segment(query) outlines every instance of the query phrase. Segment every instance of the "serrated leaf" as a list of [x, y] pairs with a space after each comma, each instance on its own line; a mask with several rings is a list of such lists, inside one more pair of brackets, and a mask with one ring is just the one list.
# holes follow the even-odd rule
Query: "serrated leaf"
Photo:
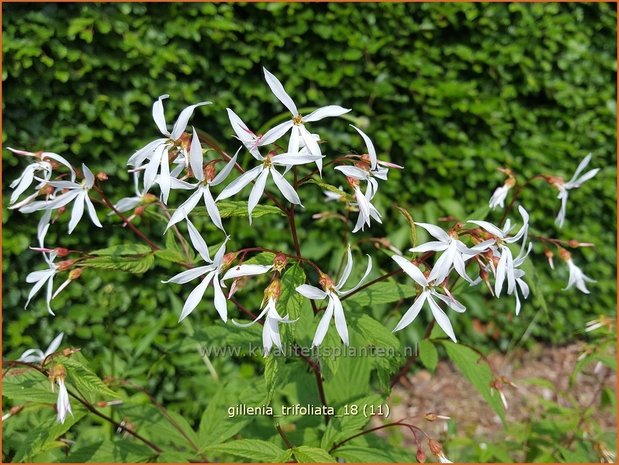
[[61, 459], [62, 463], [82, 463], [91, 462], [126, 463], [148, 462], [152, 460], [156, 454], [152, 449], [140, 443], [119, 439], [98, 441], [78, 448]]
[[252, 460], [254, 462], [275, 462], [276, 459], [284, 455], [286, 451], [272, 443], [266, 441], [253, 439], [242, 439], [231, 442], [207, 447], [204, 452], [211, 453], [220, 453], [227, 454]]
[[100, 249], [90, 252], [89, 255], [104, 256], [121, 256], [140, 255], [149, 254], [152, 250], [149, 246], [142, 244], [135, 243], [137, 244], [124, 244], [108, 247], [109, 248]]
[[[223, 200], [216, 203], [221, 217], [221, 218], [240, 217], [248, 217], [248, 201], [227, 201]], [[257, 205], [252, 212], [252, 218], [258, 218], [267, 215], [283, 215], [283, 212], [278, 207], [270, 205]], [[191, 213], [196, 216], [207, 216], [208, 214], [205, 210], [201, 209], [199, 210], [195, 210]]]
[[50, 382], [44, 375], [33, 369], [21, 368], [17, 369], [11, 369], [4, 377], [2, 383], [2, 396], [17, 402], [32, 402], [55, 403], [57, 399], [57, 393], [52, 392]]
[[300, 463], [333, 463], [337, 461], [325, 450], [318, 448], [306, 446], [300, 446], [292, 449], [292, 452], [296, 460]]
[[228, 408], [235, 405], [233, 404], [239, 400], [232, 393], [223, 388], [217, 394], [211, 398], [209, 403], [202, 415], [198, 433], [199, 445], [201, 449], [219, 444], [229, 439], [238, 433], [250, 422], [251, 418], [233, 416], [231, 419], [228, 414]]
[[491, 370], [486, 361], [482, 359], [479, 354], [472, 349], [462, 344], [454, 343], [450, 341], [440, 340], [440, 342], [445, 348], [450, 359], [459, 370], [473, 385], [491, 407], [504, 422], [505, 420], [505, 411], [498, 394], [492, 395], [490, 384], [493, 380], [493, 375]]
[[185, 256], [181, 252], [177, 250], [167, 249], [160, 249], [154, 252], [154, 253], [157, 258], [167, 261], [179, 264], [185, 264], [187, 260]]
[[277, 385], [278, 377], [280, 374], [280, 368], [281, 362], [280, 357], [277, 357], [272, 354], [266, 358], [265, 365], [264, 376], [267, 390], [267, 394], [265, 402], [267, 405], [271, 403], [273, 395], [276, 389]]
[[81, 354], [75, 354], [70, 357], [58, 357], [54, 360], [66, 367], [68, 387], [74, 386], [82, 393], [89, 393], [104, 399], [113, 398], [117, 398], [120, 396], [110, 389], [87, 365], [86, 361]]
[[419, 343], [419, 359], [423, 364], [430, 372], [434, 372], [438, 363], [438, 352], [435, 346], [431, 340], [425, 339]]
[[109, 255], [89, 258], [81, 262], [81, 266], [91, 268], [110, 270], [122, 271], [135, 274], [140, 274], [144, 273], [154, 266], [154, 253], [149, 253], [141, 256], [129, 255], [123, 255], [113, 256]]
[[86, 412], [79, 406], [72, 405], [73, 415], [68, 414], [64, 423], [57, 423], [55, 415], [51, 418], [32, 428], [27, 435], [24, 441], [18, 449], [13, 461], [18, 462], [32, 462], [35, 456], [47, 450], [65, 445], [56, 441], [56, 439], [67, 432], [71, 427], [85, 416]]
[[350, 305], [356, 305], [360, 307], [365, 307], [372, 306], [394, 302], [409, 298], [415, 295], [416, 291], [415, 287], [411, 285], [406, 285], [400, 284], [391, 280], [377, 283], [350, 297], [344, 300]]

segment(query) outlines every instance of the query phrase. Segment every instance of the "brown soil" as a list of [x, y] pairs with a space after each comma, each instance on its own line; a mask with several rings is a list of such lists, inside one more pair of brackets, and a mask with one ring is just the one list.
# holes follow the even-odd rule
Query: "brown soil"
[[[611, 387], [616, 394], [616, 374], [606, 367], [592, 363], [575, 377], [574, 383], [570, 387], [570, 377], [585, 346], [581, 343], [575, 343], [565, 347], [547, 347], [539, 346], [528, 352], [514, 351], [508, 356], [498, 353], [491, 354], [488, 358], [496, 373], [505, 377], [517, 386], [504, 385], [503, 391], [508, 402], [507, 423], [526, 421], [542, 414], [544, 409], [540, 404], [541, 399], [551, 400], [565, 406], [571, 405], [568, 399], [575, 396], [584, 408], [599, 401], [600, 385]], [[423, 420], [424, 415], [429, 412], [450, 417], [456, 422], [459, 433], [491, 440], [505, 434], [499, 418], [470, 383], [448, 361], [440, 361], [434, 374], [424, 370], [420, 370], [409, 376], [395, 387], [390, 401], [391, 421], [407, 417], [435, 437], [444, 432], [445, 422], [438, 420], [432, 423]], [[610, 408], [595, 412], [596, 421], [610, 431], [616, 430], [616, 417]], [[535, 383], [534, 379], [548, 380], [547, 386]]]

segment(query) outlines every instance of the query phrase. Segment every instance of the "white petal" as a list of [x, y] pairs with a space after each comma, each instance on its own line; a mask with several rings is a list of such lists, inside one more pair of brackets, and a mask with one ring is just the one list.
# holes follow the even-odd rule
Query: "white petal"
[[85, 202], [87, 207], [89, 216], [91, 220], [97, 227], [102, 228], [102, 225], [99, 220], [94, 206], [87, 193], [84, 197]]
[[152, 158], [153, 154], [157, 147], [166, 143], [167, 139], [160, 138], [153, 141], [149, 143], [145, 146], [137, 151], [131, 156], [127, 162], [127, 164], [133, 166], [137, 166], [141, 165], [148, 158]]
[[193, 105], [189, 106], [182, 111], [179, 116], [173, 128], [171, 135], [171, 139], [175, 140], [179, 139], [185, 130], [188, 122], [192, 115], [195, 109], [200, 106], [211, 104], [211, 102], [206, 101]]
[[393, 332], [399, 331], [407, 326], [413, 322], [420, 312], [427, 297], [428, 293], [424, 291], [417, 298], [398, 323]]
[[95, 180], [95, 178], [91, 170], [84, 164], [82, 164], [82, 169], [85, 181], [85, 186], [91, 189], [94, 184]]
[[423, 244], [419, 246], [409, 249], [410, 252], [420, 253], [430, 251], [443, 251], [448, 248], [448, 244], [438, 241], [432, 241]]
[[158, 179], [158, 183], [160, 187], [162, 199], [163, 203], [167, 205], [169, 196], [171, 180], [170, 182], [170, 176], [169, 163], [168, 152], [169, 151], [165, 150], [161, 159], [161, 163], [160, 174]]
[[453, 342], [457, 342], [453, 329], [449, 319], [445, 313], [433, 299], [432, 296], [428, 296], [428, 301], [434, 317], [437, 322], [441, 328], [453, 341]]
[[345, 266], [341, 278], [336, 286], [337, 290], [344, 286], [349, 277], [352, 270], [353, 263], [352, 256], [351, 247], [349, 243], [347, 250], [346, 257], [347, 261]]
[[371, 165], [371, 169], [374, 170], [377, 164], [377, 155], [373, 144], [371, 140], [362, 130], [351, 124], [350, 126], [352, 127], [360, 134], [364, 141], [368, 150], [368, 154], [370, 157]]
[[312, 347], [319, 346], [323, 341], [327, 333], [329, 326], [330, 321], [333, 316], [334, 308], [334, 304], [332, 299], [330, 298], [326, 308], [324, 314], [319, 323], [314, 336], [312, 343]]
[[436, 261], [428, 277], [428, 281], [430, 282], [434, 281], [437, 285], [438, 284], [442, 283], [446, 278], [451, 270], [453, 264], [454, 258], [457, 252], [455, 245], [452, 243], [441, 255]]
[[266, 132], [260, 139], [259, 146], [263, 146], [268, 145], [280, 139], [287, 131], [291, 129], [294, 125], [292, 121], [289, 120], [279, 124]]
[[573, 176], [569, 183], [573, 183], [590, 162], [592, 157], [592, 153], [589, 153], [579, 164], [575, 171]]
[[337, 117], [342, 115], [351, 111], [351, 109], [347, 109], [342, 107], [338, 105], [330, 105], [319, 108], [303, 118], [304, 122], [312, 122], [321, 120], [328, 117]]
[[364, 274], [357, 284], [352, 288], [347, 291], [340, 291], [338, 286], [336, 288], [341, 295], [345, 295], [355, 291], [360, 287], [367, 277], [371, 271], [372, 269], [372, 262], [371, 257], [367, 254], [368, 259], [368, 263], [365, 271]]
[[424, 288], [428, 286], [428, 283], [425, 277], [419, 268], [415, 265], [405, 258], [394, 254], [391, 258], [398, 263], [405, 273], [411, 277], [415, 282]]
[[299, 126], [299, 131], [306, 146], [310, 153], [315, 156], [322, 156], [319, 144], [313, 136], [305, 127], [304, 125]]
[[217, 311], [224, 322], [228, 321], [227, 320], [227, 301], [221, 288], [218, 277], [216, 275], [214, 280], [213, 278], [214, 296], [214, 304]]
[[227, 108], [228, 117], [231, 125], [238, 139], [246, 145], [253, 145], [257, 138], [256, 136], [241, 119], [231, 108]]
[[194, 176], [194, 177], [200, 181], [204, 181], [203, 162], [203, 155], [202, 148], [197, 132], [193, 126], [192, 127], [193, 133], [190, 150], [189, 159], [189, 163]]
[[167, 156], [167, 145], [159, 145], [155, 150], [153, 155], [151, 159], [147, 165], [145, 170], [143, 180], [144, 186], [144, 190], [147, 191], [151, 188], [155, 181], [158, 170], [161, 163], [161, 160], [164, 155]]
[[273, 267], [273, 265], [242, 264], [230, 269], [223, 276], [222, 280], [232, 279], [244, 276], [254, 276], [266, 273], [270, 271]]
[[309, 299], [316, 300], [321, 300], [327, 297], [327, 293], [316, 287], [304, 284], [297, 287], [296, 291], [303, 296]]
[[218, 201], [224, 199], [226, 199], [234, 195], [242, 190], [246, 186], [259, 176], [263, 170], [263, 166], [261, 165], [246, 172], [242, 175], [234, 180], [229, 184], [224, 189], [219, 195], [216, 200]]
[[330, 297], [333, 301], [334, 313], [334, 317], [336, 329], [345, 346], [349, 346], [349, 338], [347, 326], [345, 316], [341, 302], [337, 296], [332, 293]]
[[485, 221], [469, 220], [468, 223], [472, 223], [477, 225], [481, 227], [489, 232], [495, 236], [502, 238], [504, 237], [504, 234], [502, 230], [488, 222]]
[[197, 306], [200, 302], [209, 284], [213, 277], [213, 273], [209, 273], [202, 281], [199, 285], [194, 288], [186, 300], [179, 319], [179, 323], [189, 315]]
[[215, 177], [210, 183], [211, 186], [216, 186], [223, 182], [234, 168], [236, 164], [238, 154], [240, 150], [239, 148], [236, 153], [228, 162], [225, 166]]
[[221, 268], [226, 250], [226, 245], [230, 238], [231, 237], [227, 235], [222, 244], [215, 255], [213, 262], [213, 263], [217, 265], [218, 268]]
[[496, 297], [500, 297], [501, 292], [503, 285], [507, 272], [507, 257], [510, 252], [506, 247], [501, 247], [501, 256], [498, 263], [495, 274], [495, 293]]
[[367, 180], [369, 177], [369, 173], [365, 170], [352, 166], [338, 166], [333, 169], [342, 172], [345, 176], [350, 177], [361, 180]]
[[248, 207], [249, 221], [251, 225], [252, 219], [252, 212], [255, 207], [258, 203], [264, 191], [268, 175], [270, 170], [264, 170], [257, 179], [254, 186], [251, 191], [248, 201]]
[[271, 158], [272, 163], [276, 165], [285, 166], [294, 166], [306, 164], [315, 162], [323, 158], [322, 156], [306, 155], [292, 155], [287, 153], [285, 154], [277, 155]]
[[187, 219], [187, 224], [191, 242], [196, 250], [200, 255], [206, 263], [211, 261], [207, 245], [205, 241], [197, 229], [189, 219]]
[[73, 207], [71, 217], [69, 224], [68, 233], [71, 234], [79, 222], [83, 214], [85, 199], [87, 195], [86, 191], [82, 191], [76, 198]]
[[444, 230], [437, 226], [431, 224], [419, 222], [415, 222], [416, 225], [421, 227], [427, 231], [431, 235], [435, 238], [442, 242], [448, 243], [451, 242], [451, 238]]
[[159, 130], [163, 135], [168, 136], [171, 134], [168, 132], [165, 120], [163, 104], [162, 100], [168, 98], [169, 96], [168, 94], [164, 94], [159, 97], [157, 101], [155, 101], [152, 108], [152, 112], [153, 118]]
[[266, 82], [275, 96], [279, 99], [282, 104], [290, 111], [293, 116], [297, 116], [298, 112], [297, 108], [294, 102], [284, 89], [284, 88], [280, 81], [271, 73], [267, 69], [263, 67]]
[[273, 180], [280, 191], [287, 200], [292, 204], [301, 205], [301, 201], [296, 192], [291, 184], [286, 181], [284, 177], [275, 169], [271, 168], [270, 172], [271, 172]]
[[213, 198], [211, 194], [208, 186], [203, 187], [203, 197], [207, 212], [213, 223], [217, 227], [223, 231], [224, 229], [221, 219], [219, 211]]
[[299, 140], [300, 136], [300, 128], [297, 124], [292, 127], [288, 147], [288, 153], [294, 155], [298, 155], [300, 142]]
[[53, 353], [57, 350], [61, 343], [64, 336], [64, 332], [61, 332], [54, 338], [43, 355], [44, 356], [43, 359], [52, 353]]
[[214, 268], [213, 265], [206, 265], [187, 270], [180, 273], [174, 276], [166, 281], [162, 281], [162, 283], [167, 283], [184, 284], [191, 281], [196, 278], [203, 275], [208, 272], [213, 271]]
[[188, 217], [190, 212], [195, 208], [199, 201], [202, 195], [203, 188], [199, 188], [184, 202], [175, 210], [170, 219], [166, 227], [165, 232], [171, 227], [176, 224]]
[[466, 311], [466, 307], [456, 300], [447, 296], [441, 294], [434, 290], [431, 291], [431, 295], [438, 298], [445, 303], [451, 308], [457, 312], [462, 313]]

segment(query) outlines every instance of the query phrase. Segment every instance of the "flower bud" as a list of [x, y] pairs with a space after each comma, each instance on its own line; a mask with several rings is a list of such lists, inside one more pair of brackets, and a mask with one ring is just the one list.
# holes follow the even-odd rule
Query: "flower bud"
[[554, 263], [553, 259], [554, 255], [551, 249], [546, 249], [545, 248], [544, 253], [548, 261], [549, 265], [551, 269], [554, 269]]
[[65, 248], [59, 247], [55, 248], [53, 250], [56, 254], [57, 257], [63, 257], [67, 256], [70, 252], [70, 250]]
[[146, 204], [146, 205], [154, 203], [158, 201], [158, 197], [153, 194], [148, 193], [142, 196], [142, 203]]
[[59, 380], [64, 380], [66, 377], [66, 370], [64, 366], [60, 364], [57, 364], [53, 365], [49, 372], [49, 378], [51, 381], [53, 386], [53, 383]]
[[264, 291], [264, 300], [265, 302], [271, 299], [276, 300], [280, 298], [281, 292], [281, 282], [279, 279], [275, 278]]
[[83, 268], [77, 268], [75, 269], [70, 271], [69, 276], [69, 280], [78, 280], [81, 275], [83, 271]]
[[223, 268], [228, 268], [235, 260], [237, 256], [237, 252], [229, 252], [224, 255], [223, 260]]
[[571, 260], [571, 255], [569, 251], [563, 248], [560, 248], [559, 251], [559, 255], [562, 260], [567, 262], [567, 261]]
[[74, 259], [69, 259], [71, 260], [66, 260], [62, 261], [57, 264], [57, 270], [60, 272], [69, 270], [75, 263], [78, 260]]
[[416, 455], [416, 460], [417, 458], [418, 463], [425, 463], [425, 462], [427, 458], [425, 452], [420, 448], [422, 447], [418, 447]]
[[11, 416], [15, 416], [15, 415], [19, 414], [24, 407], [20, 405], [17, 405], [10, 408], [9, 412]]
[[273, 269], [280, 273], [285, 269], [288, 263], [288, 259], [286, 255], [282, 253], [278, 253], [275, 257], [273, 263]]
[[203, 170], [204, 177], [206, 181], [211, 181], [215, 178], [216, 174], [214, 161], [206, 164]]
[[323, 273], [322, 272], [319, 278], [319, 283], [322, 288], [326, 291], [328, 291], [332, 290], [335, 286], [335, 285], [332, 279], [327, 275]]
[[444, 455], [443, 450], [443, 448], [440, 442], [439, 442], [434, 439], [429, 439], [428, 441], [428, 445], [430, 449], [430, 450], [435, 456], [439, 457]]
[[103, 172], [98, 172], [96, 175], [96, 179], [100, 181], [104, 181], [108, 180], [108, 176], [107, 173]]

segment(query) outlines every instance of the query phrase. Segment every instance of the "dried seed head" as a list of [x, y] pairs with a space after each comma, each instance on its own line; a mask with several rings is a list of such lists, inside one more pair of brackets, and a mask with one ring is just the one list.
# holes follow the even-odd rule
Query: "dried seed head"
[[285, 269], [288, 263], [288, 259], [286, 255], [282, 253], [278, 253], [275, 257], [273, 262], [273, 266], [276, 271], [280, 273]]

